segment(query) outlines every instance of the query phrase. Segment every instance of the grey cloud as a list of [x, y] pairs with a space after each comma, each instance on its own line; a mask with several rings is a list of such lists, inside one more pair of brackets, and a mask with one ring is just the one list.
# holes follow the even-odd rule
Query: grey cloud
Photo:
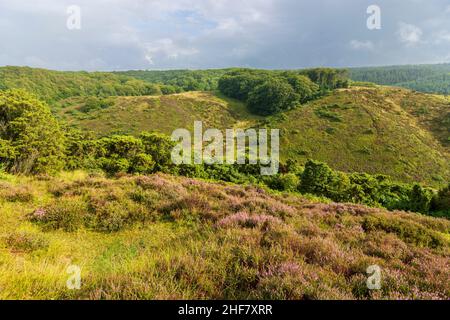
[[[372, 0], [319, 0], [315, 1], [295, 0], [168, 0], [44, 0], [33, 2], [22, 0], [0, 0], [0, 65], [25, 65], [66, 70], [108, 70], [186, 68], [210, 68], [236, 66], [268, 68], [295, 68], [315, 66], [350, 66], [440, 62], [448, 62], [450, 49], [450, 18], [448, 0], [380, 0], [375, 3], [381, 7], [382, 30], [367, 30], [366, 23], [368, 6], [374, 4]], [[66, 29], [66, 8], [70, 5], [79, 5], [82, 11], [82, 30], [71, 30]]]

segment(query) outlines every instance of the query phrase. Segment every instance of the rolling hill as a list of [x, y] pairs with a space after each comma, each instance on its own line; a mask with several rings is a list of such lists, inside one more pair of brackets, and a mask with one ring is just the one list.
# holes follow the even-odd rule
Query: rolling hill
[[290, 111], [267, 118], [260, 117], [249, 114], [244, 104], [210, 92], [190, 92], [172, 95], [149, 97], [114, 97], [114, 103], [108, 108], [85, 113], [79, 111], [84, 102], [83, 98], [74, 98], [62, 102], [58, 115], [66, 121], [75, 126], [94, 131], [99, 135], [111, 133], [128, 133], [137, 134], [142, 131], [158, 131], [169, 135], [175, 128], [186, 128], [191, 129], [195, 120], [203, 120], [206, 126], [222, 129], [237, 127], [242, 128], [260, 126], [281, 129], [281, 154], [283, 160], [294, 159], [302, 163], [311, 158], [329, 163], [335, 169], [351, 172], [383, 173], [405, 182], [421, 182], [431, 185], [441, 185], [450, 180], [450, 146], [449, 142], [450, 130], [448, 123], [450, 115], [450, 101], [446, 97], [416, 93], [403, 89], [385, 87], [365, 88], [360, 86], [333, 92], [322, 98]]
[[413, 93], [407, 90], [380, 87], [378, 88], [354, 88], [338, 91], [328, 96], [269, 120], [267, 125], [283, 129], [282, 145], [283, 151], [281, 156], [285, 159], [291, 158], [304, 160], [312, 158], [329, 163], [338, 170], [387, 174], [403, 181], [418, 181], [433, 185], [450, 181], [450, 163], [449, 146], [450, 126], [445, 124], [450, 114], [450, 103], [445, 98]]
[[[0, 91], [0, 157], [15, 162], [17, 149], [31, 165], [37, 156], [44, 165], [55, 159], [67, 165], [58, 169], [14, 174], [0, 166], [0, 299], [444, 299], [450, 299], [449, 277], [450, 235], [448, 188], [440, 188], [450, 182], [450, 101], [448, 97], [371, 84], [318, 92], [309, 102], [271, 116], [257, 116], [249, 113], [246, 104], [212, 91], [179, 91], [196, 89], [190, 85], [214, 86], [214, 75], [179, 72], [143, 73], [146, 79], [137, 80], [129, 75], [111, 73], [57, 72], [39, 69], [0, 67], [0, 89], [23, 88], [45, 101], [47, 105], [20, 91]], [[155, 131], [169, 135], [176, 128], [191, 129], [196, 120], [202, 120], [207, 128], [277, 128], [281, 134], [282, 174], [267, 177], [242, 176], [228, 166], [210, 166], [209, 174], [200, 166], [174, 166], [170, 159], [170, 141], [161, 134], [145, 134], [138, 138], [130, 136], [110, 136], [114, 133], [138, 135], [143, 131]], [[378, 175], [348, 175], [333, 171], [324, 163], [308, 161], [304, 168], [286, 163], [291, 160], [302, 166], [309, 159], [321, 160], [337, 170], [389, 175], [400, 181], [411, 183], [407, 186]], [[367, 284], [370, 267], [381, 268], [381, 290], [369, 290]], [[68, 273], [75, 268], [81, 271], [82, 283], [79, 290], [69, 290], [67, 286]], [[65, 124], [90, 132], [101, 139], [94, 139], [67, 128]], [[333, 203], [330, 199], [368, 204]], [[440, 191], [422, 187], [414, 183], [422, 183]], [[51, 114], [55, 115], [63, 125], [59, 126]], [[251, 170], [252, 166], [243, 166], [237, 169]], [[45, 136], [48, 128], [56, 129]]]
[[[434, 186], [441, 186], [450, 180], [450, 99], [444, 96], [424, 94], [394, 87], [371, 86], [337, 90], [293, 110], [266, 118], [250, 114], [244, 104], [212, 91], [191, 91], [174, 94], [161, 95], [164, 86], [172, 86], [175, 91], [192, 90], [198, 88], [215, 89], [217, 80], [226, 70], [182, 71], [133, 71], [121, 73], [62, 72], [24, 67], [2, 67], [0, 71], [0, 89], [19, 88], [29, 91], [48, 103], [56, 115], [73, 126], [92, 131], [98, 136], [114, 133], [138, 134], [143, 131], [154, 131], [169, 134], [176, 128], [191, 129], [195, 120], [202, 120], [206, 126], [222, 129], [238, 127], [243, 128], [263, 126], [282, 129], [282, 160], [292, 159], [302, 164], [309, 158], [326, 162], [336, 169], [351, 172], [383, 173], [405, 182], [421, 182]], [[400, 73], [394, 68], [377, 69], [376, 79], [361, 78], [365, 80], [407, 81], [431, 73], [435, 76], [447, 70], [445, 66], [412, 68], [402, 67]], [[361, 74], [369, 75], [365, 69], [360, 69]], [[390, 77], [386, 76], [386, 70], [391, 70]]]
[[204, 121], [204, 126], [223, 129], [237, 127], [243, 127], [254, 125], [263, 118], [250, 114], [242, 103], [208, 92], [186, 92], [178, 94], [159, 96], [119, 97], [113, 98], [113, 104], [107, 108], [85, 113], [80, 111], [86, 102], [86, 98], [73, 98], [59, 102], [61, 106], [57, 108], [59, 117], [73, 126], [93, 131], [100, 136], [112, 133], [121, 133], [138, 134], [143, 131], [155, 131], [170, 135], [177, 128], [193, 129], [194, 121]]

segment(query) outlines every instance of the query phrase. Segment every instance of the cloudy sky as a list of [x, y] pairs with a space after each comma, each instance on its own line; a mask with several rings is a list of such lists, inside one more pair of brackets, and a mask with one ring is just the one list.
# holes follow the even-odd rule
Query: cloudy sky
[[[0, 65], [24, 65], [62, 70], [125, 70], [130, 69], [217, 68], [235, 66], [266, 68], [298, 68], [314, 66], [361, 66], [450, 62], [450, 0], [214, 0], [0, 0]], [[367, 7], [377, 5], [381, 11], [381, 29], [370, 30], [367, 26]], [[76, 11], [68, 11], [69, 6], [76, 6], [81, 10], [79, 30]]]

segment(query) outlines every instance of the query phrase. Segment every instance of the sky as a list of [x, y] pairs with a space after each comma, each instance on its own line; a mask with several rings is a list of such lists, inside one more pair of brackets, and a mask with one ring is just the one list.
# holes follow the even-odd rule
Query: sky
[[[0, 66], [7, 65], [28, 66], [59, 70], [77, 70], [98, 71], [144, 69], [198, 69], [232, 67], [247, 67], [273, 69], [291, 69], [322, 66], [343, 67], [433, 63], [450, 62], [450, 0], [225, 0], [0, 0]], [[373, 11], [367, 12], [368, 8], [374, 5], [380, 9], [379, 20], [373, 20]], [[368, 28], [367, 19], [380, 22], [380, 29]]]

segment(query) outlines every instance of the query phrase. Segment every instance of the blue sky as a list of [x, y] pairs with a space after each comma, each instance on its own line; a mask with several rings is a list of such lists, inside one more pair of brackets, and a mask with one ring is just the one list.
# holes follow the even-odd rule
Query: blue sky
[[[24, 65], [62, 70], [109, 70], [189, 68], [196, 69], [238, 66], [265, 68], [297, 68], [317, 66], [334, 66], [339, 67], [450, 62], [450, 0], [310, 0], [170, 0], [0, 0], [0, 65]], [[365, 23], [369, 16], [366, 11], [369, 5], [378, 5], [381, 10], [381, 30], [369, 30]], [[81, 10], [81, 29], [69, 30], [66, 25], [69, 15], [66, 8], [76, 4]]]

